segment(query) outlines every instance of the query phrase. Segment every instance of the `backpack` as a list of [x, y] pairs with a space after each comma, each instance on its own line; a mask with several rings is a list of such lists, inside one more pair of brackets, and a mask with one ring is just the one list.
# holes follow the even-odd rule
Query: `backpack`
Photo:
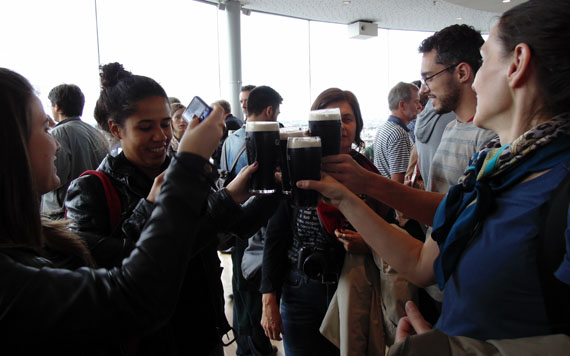
[[[233, 161], [231, 166], [228, 171], [228, 165], [226, 151], [226, 143], [225, 141], [222, 148], [220, 168], [219, 173], [219, 177], [215, 184], [217, 189], [222, 189], [226, 187], [237, 175], [235, 171], [237, 163], [239, 159], [244, 152], [246, 148], [245, 141]], [[218, 241], [218, 245], [217, 247], [218, 251], [224, 251], [229, 249], [235, 245], [235, 241], [236, 235], [232, 233], [228, 232], [217, 232]]]

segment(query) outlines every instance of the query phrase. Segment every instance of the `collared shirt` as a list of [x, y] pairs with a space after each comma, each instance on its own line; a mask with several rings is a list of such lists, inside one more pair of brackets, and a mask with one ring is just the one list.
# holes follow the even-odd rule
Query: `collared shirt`
[[401, 119], [391, 115], [385, 123], [378, 131], [374, 143], [374, 164], [383, 176], [389, 178], [394, 174], [406, 172], [413, 143], [408, 129]]

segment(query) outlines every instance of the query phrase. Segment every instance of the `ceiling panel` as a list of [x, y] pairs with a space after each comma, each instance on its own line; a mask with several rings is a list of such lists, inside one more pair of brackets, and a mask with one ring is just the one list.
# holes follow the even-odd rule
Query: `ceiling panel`
[[[244, 9], [318, 21], [347, 24], [362, 20], [374, 22], [381, 28], [386, 28], [408, 30], [436, 31], [451, 24], [460, 23], [470, 24], [483, 32], [487, 33], [499, 14], [514, 5], [523, 2], [523, 0], [514, 0], [506, 4], [499, 0], [356, 0], [352, 0], [348, 5], [342, 0], [242, 0], [241, 4]], [[203, 0], [210, 3], [227, 2], [223, 0]]]

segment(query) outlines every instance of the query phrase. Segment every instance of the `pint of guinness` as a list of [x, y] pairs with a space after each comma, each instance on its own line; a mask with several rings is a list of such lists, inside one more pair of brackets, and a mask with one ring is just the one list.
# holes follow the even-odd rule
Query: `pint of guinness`
[[287, 158], [287, 141], [289, 137], [301, 137], [305, 136], [305, 132], [300, 128], [280, 128], [280, 157], [279, 164], [282, 175], [282, 190], [284, 194], [291, 195], [291, 184], [288, 165]]
[[248, 164], [252, 164], [257, 161], [259, 165], [257, 171], [252, 174], [250, 181], [250, 185], [249, 192], [260, 195], [267, 194], [271, 194], [275, 192], [276, 186], [274, 175], [277, 164], [277, 158], [279, 155], [279, 126], [278, 122], [273, 122], [260, 121], [256, 122], [246, 122], [246, 148]]
[[339, 108], [333, 108], [331, 109], [314, 110], [309, 113], [309, 130], [311, 136], [318, 136], [321, 138], [322, 148], [322, 154], [323, 156], [340, 154], [341, 137], [342, 133], [341, 126], [341, 116]]
[[321, 139], [318, 137], [290, 137], [288, 140], [288, 160], [289, 170], [292, 188], [292, 199], [295, 206], [300, 207], [316, 207], [318, 202], [319, 192], [312, 190], [304, 190], [296, 187], [296, 182], [300, 180], [310, 179], [311, 180], [320, 180], [321, 156]]

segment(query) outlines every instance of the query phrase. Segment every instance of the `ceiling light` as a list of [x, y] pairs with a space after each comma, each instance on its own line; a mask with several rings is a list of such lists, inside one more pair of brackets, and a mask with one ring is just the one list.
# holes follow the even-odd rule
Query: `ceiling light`
[[343, 5], [347, 5], [351, 4], [351, 1], [343, 1]]
[[502, 0], [503, 3], [507, 3], [511, 2], [511, 0]]
[[460, 16], [456, 18], [456, 20], [460, 20], [464, 19]]

